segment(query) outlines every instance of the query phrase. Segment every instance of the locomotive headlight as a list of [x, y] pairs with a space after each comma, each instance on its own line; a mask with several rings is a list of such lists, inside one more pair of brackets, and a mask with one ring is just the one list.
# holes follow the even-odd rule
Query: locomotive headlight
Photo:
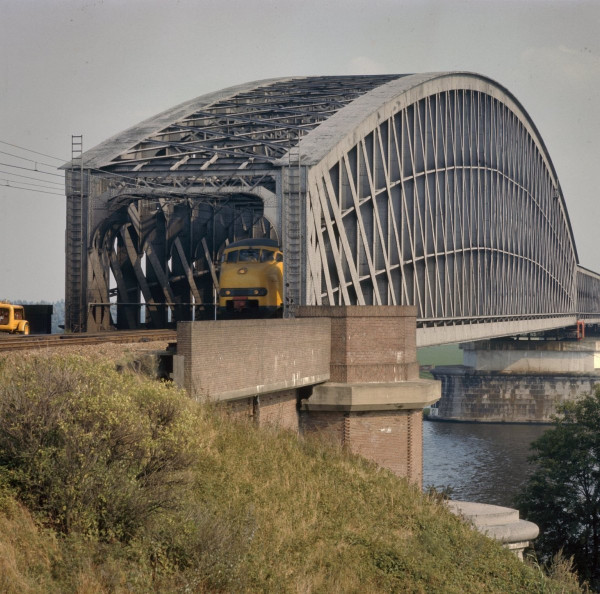
[[243, 267], [245, 268], [241, 268], [238, 270], [238, 274], [246, 274], [247, 272], [247, 268]]
[[254, 295], [258, 295], [259, 293], [259, 291], [258, 290], [254, 290], [253, 293]]
[[225, 295], [231, 295], [231, 291], [230, 290], [226, 290], [225, 293]]

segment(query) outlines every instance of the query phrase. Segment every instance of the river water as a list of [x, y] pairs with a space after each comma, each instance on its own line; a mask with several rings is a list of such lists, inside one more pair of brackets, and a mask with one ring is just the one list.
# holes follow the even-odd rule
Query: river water
[[452, 487], [451, 499], [470, 501], [514, 507], [514, 497], [533, 470], [527, 459], [531, 453], [528, 445], [550, 427], [545, 425], [440, 422], [436, 421], [423, 421], [423, 444], [424, 448], [423, 465], [423, 486]]

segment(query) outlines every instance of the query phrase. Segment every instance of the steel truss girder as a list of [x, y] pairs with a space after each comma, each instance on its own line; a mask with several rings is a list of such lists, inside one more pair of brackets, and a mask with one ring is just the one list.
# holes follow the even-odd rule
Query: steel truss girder
[[102, 169], [122, 171], [137, 166], [136, 171], [167, 171], [186, 155], [190, 159], [177, 166], [186, 172], [201, 169], [219, 174], [223, 157], [238, 167], [251, 168], [276, 161], [298, 143], [299, 139], [359, 96], [380, 85], [398, 77], [398, 75], [379, 75], [375, 76], [317, 77], [285, 79], [219, 100], [197, 109], [153, 132], [113, 159]]
[[[508, 91], [490, 79], [466, 72], [362, 77], [321, 77], [274, 79], [227, 89], [177, 106], [118, 135], [83, 156], [91, 181], [89, 217], [85, 244], [88, 249], [87, 286], [71, 287], [72, 295], [88, 293], [87, 304], [114, 294], [136, 301], [145, 290], [156, 301], [178, 300], [203, 298], [203, 287], [197, 276], [199, 264], [195, 250], [188, 251], [183, 218], [171, 215], [188, 201], [227, 200], [230, 195], [261, 199], [265, 215], [281, 234], [286, 261], [286, 309], [289, 314], [299, 304], [412, 304], [418, 307], [422, 341], [430, 344], [435, 334], [467, 340], [470, 326], [473, 338], [520, 327], [533, 331], [568, 321], [575, 315], [600, 321], [600, 276], [577, 266], [577, 254], [562, 193], [550, 157], [531, 118]], [[120, 323], [131, 326], [140, 322], [129, 310], [119, 310]], [[161, 203], [162, 223], [142, 204]], [[73, 231], [69, 251], [76, 253], [77, 234]], [[175, 274], [167, 264], [168, 256], [177, 262]], [[66, 298], [75, 312], [75, 297]]]
[[213, 261], [217, 260], [221, 249], [229, 242], [246, 237], [277, 237], [275, 229], [263, 216], [263, 205], [258, 197], [253, 204], [238, 205], [225, 199], [173, 201], [165, 197], [130, 197], [96, 232], [89, 258], [93, 272], [89, 280], [89, 293], [92, 297], [89, 304], [88, 329], [133, 329], [141, 327], [161, 328], [180, 321], [214, 316], [213, 285], [204, 245]]
[[595, 323], [600, 323], [600, 274], [594, 272], [579, 266], [577, 268], [577, 314], [580, 319], [585, 319]]
[[553, 318], [575, 313], [577, 299], [575, 279], [576, 259], [572, 234], [554, 171], [534, 128], [513, 105], [481, 90], [457, 88], [426, 95], [394, 112], [371, 117], [377, 123], [341, 150], [339, 146], [308, 171], [305, 302], [310, 304], [417, 305], [419, 321], [429, 325], [460, 324], [494, 319], [503, 320], [542, 315]]

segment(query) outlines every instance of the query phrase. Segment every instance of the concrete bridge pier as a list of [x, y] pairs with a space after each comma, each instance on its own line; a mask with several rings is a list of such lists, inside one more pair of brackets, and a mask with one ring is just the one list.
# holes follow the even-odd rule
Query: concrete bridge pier
[[422, 481], [422, 409], [440, 399], [440, 384], [436, 381], [419, 379], [419, 369], [416, 356], [416, 308], [393, 306], [319, 306], [315, 307], [300, 307], [296, 316], [302, 318], [330, 318], [331, 325], [330, 380], [313, 387], [311, 396], [302, 400], [300, 410], [300, 428], [304, 434], [317, 433], [335, 442], [420, 485]]
[[458, 420], [484, 422], [526, 422], [549, 423], [559, 403], [576, 399], [593, 391], [596, 384], [600, 384], [600, 341], [594, 337], [581, 340], [537, 340], [499, 339], [461, 344], [464, 354], [464, 366], [440, 366], [433, 370], [434, 377], [442, 382], [442, 397], [437, 406], [437, 418], [444, 420]]

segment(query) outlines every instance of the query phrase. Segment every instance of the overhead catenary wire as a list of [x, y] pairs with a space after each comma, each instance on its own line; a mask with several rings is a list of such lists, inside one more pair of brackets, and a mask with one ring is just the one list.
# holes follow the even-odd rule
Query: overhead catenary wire
[[[89, 168], [83, 167], [93, 175], [101, 174], [102, 177], [109, 176], [121, 179], [137, 185], [140, 183], [140, 179], [136, 177], [126, 175], [112, 172], [97, 168]], [[61, 158], [24, 147], [2, 140], [0, 140], [0, 143], [29, 152], [57, 160], [64, 163], [70, 160]], [[39, 173], [45, 175], [50, 175], [64, 179], [64, 174], [59, 174], [43, 171], [39, 169], [19, 166], [6, 163], [0, 163], [0, 166], [4, 166]], [[168, 183], [153, 182], [143, 179], [143, 185], [156, 189], [164, 188], [168, 189], [172, 189], [172, 185]], [[47, 167], [55, 168], [55, 165], [40, 162], [6, 152], [0, 150], [0, 154], [3, 154], [18, 158]]]
[[4, 166], [8, 167], [17, 168], [17, 169], [31, 171], [46, 175], [49, 175], [62, 178], [65, 177], [61, 174], [57, 174], [49, 172], [45, 172], [40, 170], [14, 165], [7, 163], [1, 163], [0, 161], [0, 166]]
[[[48, 190], [58, 190], [58, 188], [53, 187], [40, 184], [34, 184], [30, 182], [26, 182], [18, 180], [14, 180], [6, 178], [0, 178], [0, 181], [5, 182], [9, 184], [19, 184], [25, 186], [29, 186], [47, 189]], [[8, 184], [3, 184], [6, 185]]]
[[6, 155], [15, 158], [34, 163], [37, 165], [39, 165], [52, 168], [52, 169], [56, 169], [56, 166], [52, 164], [48, 164], [37, 160], [17, 155], [16, 154], [4, 151], [0, 151], [0, 154]]
[[6, 145], [11, 146], [15, 148], [29, 152], [60, 161], [64, 162], [67, 160], [66, 159], [61, 158], [50, 155], [30, 149], [13, 144], [6, 141], [0, 140], [0, 143]]
[[[64, 163], [70, 161], [67, 159], [61, 158], [10, 143], [6, 141], [0, 140], [0, 143], [33, 153], [60, 161]], [[121, 174], [111, 172], [96, 168], [84, 168], [91, 172], [94, 171], [106, 175], [116, 177], [138, 183], [138, 178]], [[0, 151], [1, 154], [5, 154], [49, 167], [55, 168], [55, 165], [40, 163], [32, 159], [30, 159], [2, 151]], [[149, 186], [158, 187], [172, 187], [168, 184], [163, 184], [155, 182], [149, 182], [145, 181], [144, 183]], [[44, 172], [36, 169], [29, 169], [31, 171], [48, 174], [48, 172]], [[28, 168], [5, 164], [6, 166], [17, 167], [21, 169], [26, 169]], [[4, 165], [1, 162], [0, 165]], [[60, 177], [64, 177], [61, 174]]]
[[0, 187], [5, 187], [15, 189], [25, 190], [31, 192], [35, 192], [58, 196], [65, 198], [63, 193], [59, 193], [51, 192], [43, 190], [36, 190], [36, 189], [17, 186], [7, 183], [3, 183], [5, 184], [0, 184]]
[[[54, 181], [50, 180], [40, 179], [36, 177], [19, 174], [7, 171], [0, 169], [0, 173], [11, 176], [16, 177], [33, 180], [36, 181], [40, 181], [46, 184], [54, 185], [60, 187], [64, 187], [64, 183]], [[52, 188], [55, 189], [57, 188]]]

